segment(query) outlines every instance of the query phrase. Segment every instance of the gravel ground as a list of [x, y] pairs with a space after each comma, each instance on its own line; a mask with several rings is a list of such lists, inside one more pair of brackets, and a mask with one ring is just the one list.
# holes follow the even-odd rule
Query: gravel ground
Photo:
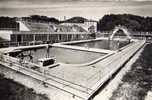
[[140, 56], [137, 60], [132, 66], [131, 70], [126, 73], [126, 76], [125, 74], [122, 80], [122, 84], [121, 82], [118, 87], [113, 93], [112, 98], [111, 96], [110, 100], [145, 100], [145, 98], [147, 95], [148, 91], [152, 91], [152, 44], [147, 44]]

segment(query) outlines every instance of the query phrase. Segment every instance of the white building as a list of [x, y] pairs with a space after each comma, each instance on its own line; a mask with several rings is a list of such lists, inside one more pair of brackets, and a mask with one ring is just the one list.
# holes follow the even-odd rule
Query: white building
[[[67, 22], [65, 23], [60, 24], [62, 25], [70, 26], [77, 25], [81, 27], [87, 31], [90, 32], [97, 32], [97, 21], [93, 20], [88, 20], [83, 23], [68, 23]], [[92, 28], [93, 27], [95, 28]], [[91, 29], [91, 30], [90, 31], [90, 29]]]
[[5, 40], [10, 41], [11, 39], [11, 34], [13, 34], [13, 31], [9, 30], [0, 30], [0, 37]]

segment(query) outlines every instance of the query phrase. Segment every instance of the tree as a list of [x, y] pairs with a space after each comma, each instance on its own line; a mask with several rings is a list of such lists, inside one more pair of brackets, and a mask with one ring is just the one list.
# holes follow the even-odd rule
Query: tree
[[152, 17], [143, 17], [135, 15], [127, 14], [119, 14], [115, 15], [113, 14], [109, 14], [111, 15], [106, 15], [101, 19], [100, 19], [97, 27], [98, 31], [109, 31], [113, 29], [114, 29], [115, 26], [120, 25], [124, 26], [134, 31], [146, 31], [151, 32], [152, 30]]

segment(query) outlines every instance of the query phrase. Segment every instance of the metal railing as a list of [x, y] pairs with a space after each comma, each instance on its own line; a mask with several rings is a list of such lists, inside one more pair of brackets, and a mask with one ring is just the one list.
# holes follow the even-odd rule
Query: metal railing
[[7, 41], [3, 41], [5, 42], [0, 42], [0, 48], [8, 47], [12, 47], [25, 46], [38, 45], [43, 44], [47, 44], [51, 42], [46, 41], [33, 41], [27, 42], [29, 41], [19, 42], [15, 42]]
[[[122, 63], [126, 60], [123, 60], [127, 58], [127, 59], [133, 54], [131, 53], [134, 48], [136, 52], [136, 48], [138, 51], [138, 47], [137, 49], [138, 46], [136, 46], [140, 44], [134, 44], [135, 45], [130, 44], [133, 45], [126, 48], [127, 50], [125, 52], [121, 51], [117, 51], [119, 52], [115, 55], [114, 56], [113, 58], [115, 59], [113, 59], [109, 62], [107, 62], [107, 64], [103, 66], [106, 67], [107, 66], [108, 69], [108, 66], [112, 66], [115, 68], [113, 69], [117, 69], [119, 68], [117, 67], [118, 68], [114, 67], [121, 63], [118, 63], [117, 65], [114, 66], [113, 63], [114, 65], [114, 63], [118, 61]], [[88, 81], [85, 83], [91, 83], [91, 82], [96, 80], [96, 82], [93, 82], [92, 85], [89, 86], [93, 86], [93, 84], [98, 82], [102, 80], [101, 79], [105, 76], [101, 76], [103, 75], [102, 72], [103, 69], [99, 69], [99, 71], [98, 71], [94, 74], [85, 80]], [[109, 73], [111, 72], [111, 70], [108, 72], [107, 73]], [[104, 75], [106, 76], [108, 74]], [[90, 88], [92, 87], [87, 87]]]
[[[84, 90], [87, 90], [94, 91], [84, 86], [68, 81], [58, 77], [50, 74], [48, 71], [48, 70], [41, 66], [30, 62], [21, 60], [22, 59], [15, 58], [5, 54], [2, 52], [0, 52], [0, 62], [1, 62], [5, 65], [6, 65], [10, 68], [15, 68], [16, 71], [21, 72], [24, 70], [28, 70], [33, 73], [36, 74], [43, 76], [45, 79], [46, 80], [42, 80], [45, 84], [47, 80], [51, 80], [57, 83], [62, 85], [64, 87], [68, 87], [77, 91], [88, 94], [89, 96], [90, 94], [86, 91]], [[83, 99], [83, 97], [81, 97], [71, 92], [56, 86], [52, 85], [51, 83], [47, 83], [47, 84], [55, 87], [71, 94]], [[75, 86], [77, 87], [74, 87]]]

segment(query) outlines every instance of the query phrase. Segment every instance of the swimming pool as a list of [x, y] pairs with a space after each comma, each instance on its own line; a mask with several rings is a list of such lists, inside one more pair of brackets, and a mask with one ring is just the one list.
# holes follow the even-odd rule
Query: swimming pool
[[[115, 41], [101, 40], [97, 40], [83, 41], [84, 40], [72, 43], [68, 42], [67, 42], [63, 44], [61, 42], [61, 45], [57, 46], [49, 46], [48, 48], [46, 47], [41, 48], [37, 48], [22, 50], [23, 55], [27, 55], [23, 58], [23, 60], [32, 62], [38, 64], [39, 62], [38, 60], [42, 58], [46, 58], [55, 57], [56, 61], [56, 63], [73, 64], [83, 64], [88, 63], [102, 57], [103, 56], [107, 55], [112, 50], [116, 50], [129, 44], [129, 42], [127, 41], [119, 41], [113, 40]], [[103, 48], [104, 49], [107, 50], [107, 49], [109, 50], [108, 52], [104, 52]], [[80, 47], [82, 48], [74, 48], [72, 47], [77, 47], [75, 46]], [[64, 47], [64, 46], [68, 46], [69, 48]], [[83, 48], [87, 48], [88, 49], [83, 49]], [[89, 49], [89, 48], [93, 48], [94, 49]], [[62, 45], [62, 47], [60, 46]], [[32, 56], [32, 60], [31, 58]]]
[[112, 40], [108, 41], [110, 40], [97, 40], [95, 41], [80, 42], [72, 43], [68, 43], [65, 45], [78, 46], [88, 48], [94, 48], [101, 49], [114, 50], [118, 50], [118, 49], [123, 47], [130, 43], [129, 41], [124, 41]]
[[[24, 60], [36, 63], [38, 64], [38, 59], [42, 58], [51, 57], [55, 57], [57, 63], [58, 62], [59, 62], [67, 64], [78, 64], [87, 63], [98, 58], [103, 56], [107, 54], [103, 53], [100, 53], [90, 52], [78, 50], [69, 49], [56, 47], [50, 47], [48, 51], [47, 48], [41, 48], [35, 49], [35, 48], [28, 50], [22, 51], [23, 55], [26, 55], [28, 56], [25, 56], [24, 59]], [[28, 55], [29, 55], [31, 55], [33, 58], [31, 61], [30, 57]]]

